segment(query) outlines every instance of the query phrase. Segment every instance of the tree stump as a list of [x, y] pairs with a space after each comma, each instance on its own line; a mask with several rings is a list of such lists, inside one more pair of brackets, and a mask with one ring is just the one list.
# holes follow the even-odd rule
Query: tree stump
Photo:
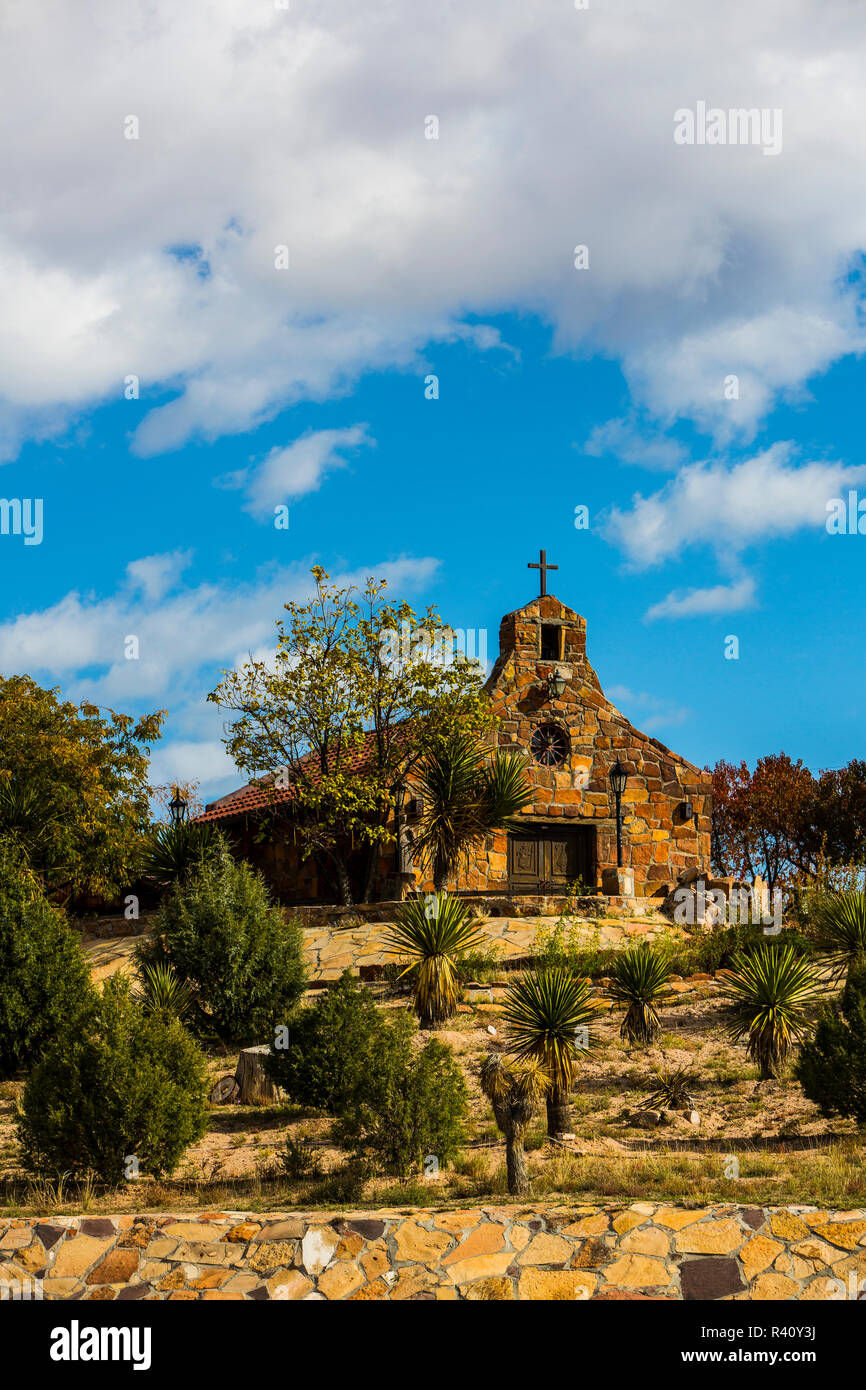
[[276, 1100], [276, 1087], [264, 1072], [263, 1059], [270, 1051], [269, 1045], [261, 1045], [251, 1048], [243, 1049], [240, 1053], [235, 1075], [239, 1086], [238, 1102], [243, 1105], [270, 1104]]

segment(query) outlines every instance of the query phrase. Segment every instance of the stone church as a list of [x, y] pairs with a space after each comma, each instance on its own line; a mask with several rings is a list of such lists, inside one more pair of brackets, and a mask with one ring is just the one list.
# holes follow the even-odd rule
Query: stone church
[[[564, 895], [569, 890], [664, 898], [680, 878], [710, 872], [711, 777], [655, 739], [638, 731], [605, 696], [586, 654], [586, 620], [546, 590], [547, 557], [540, 553], [541, 594], [502, 619], [499, 634], [499, 654], [485, 687], [500, 722], [491, 742], [526, 753], [534, 799], [519, 816], [519, 829], [493, 833], [449, 885], [451, 891], [480, 896]], [[283, 902], [333, 901], [333, 895], [319, 883], [312, 861], [301, 862], [287, 833], [257, 832], [257, 823], [281, 794], [255, 782], [208, 806], [201, 820], [223, 824], [243, 854], [259, 864]], [[394, 839], [380, 856], [374, 898], [390, 901], [433, 886], [428, 874], [412, 858], [413, 829], [423, 813], [423, 803], [411, 791], [394, 819]], [[618, 855], [616, 781], [621, 784]]]

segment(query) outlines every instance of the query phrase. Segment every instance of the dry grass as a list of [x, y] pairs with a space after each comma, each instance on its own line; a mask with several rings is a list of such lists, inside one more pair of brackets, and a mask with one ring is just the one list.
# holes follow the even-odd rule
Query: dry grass
[[[543, 1114], [528, 1130], [527, 1147], [535, 1197], [586, 1202], [649, 1200], [770, 1204], [801, 1203], [843, 1207], [866, 1206], [866, 1138], [850, 1122], [825, 1119], [804, 1096], [790, 1073], [780, 1082], [759, 1084], [743, 1047], [729, 1042], [725, 1006], [718, 998], [685, 997], [663, 1005], [661, 1045], [648, 1049], [627, 1048], [619, 1037], [620, 1011], [604, 1017], [595, 1032], [595, 1044], [582, 1065], [573, 1102], [574, 1153], [548, 1143]], [[364, 1176], [331, 1141], [331, 1119], [287, 1104], [257, 1108], [230, 1106], [214, 1109], [208, 1133], [187, 1155], [171, 1181], [141, 1180], [107, 1192], [89, 1184], [33, 1184], [19, 1168], [13, 1120], [21, 1082], [0, 1083], [0, 1210], [8, 1215], [210, 1209], [254, 1211], [377, 1206], [450, 1205], [507, 1200], [504, 1148], [476, 1076], [479, 1060], [501, 1040], [490, 1038], [488, 1026], [500, 1027], [497, 1003], [464, 1010], [438, 1037], [452, 1045], [466, 1075], [471, 1103], [470, 1141], [451, 1170], [428, 1182]], [[646, 1097], [655, 1065], [692, 1065], [698, 1077], [694, 1095], [702, 1119], [698, 1131], [683, 1120], [649, 1131], [633, 1127], [625, 1113]], [[278, 1160], [287, 1136], [314, 1144], [317, 1174], [287, 1179]], [[212, 1080], [234, 1070], [237, 1054], [216, 1048], [208, 1061]], [[405, 1008], [406, 1000], [379, 992], [383, 1009]], [[731, 1156], [740, 1164], [737, 1178], [732, 1176]]]

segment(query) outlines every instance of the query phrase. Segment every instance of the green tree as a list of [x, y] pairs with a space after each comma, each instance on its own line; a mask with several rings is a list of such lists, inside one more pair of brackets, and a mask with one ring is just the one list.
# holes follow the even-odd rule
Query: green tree
[[809, 959], [796, 954], [791, 945], [763, 945], [748, 954], [736, 955], [726, 976], [725, 993], [732, 1004], [734, 1019], [730, 1034], [734, 1042], [748, 1036], [747, 1054], [758, 1064], [760, 1079], [767, 1080], [781, 1075], [793, 1044], [805, 1036], [807, 1028], [806, 1010], [817, 998], [818, 985], [815, 967]]
[[656, 1003], [663, 993], [671, 973], [669, 962], [663, 954], [643, 944], [618, 953], [610, 972], [612, 980], [611, 991], [612, 997], [627, 1005], [621, 1029], [621, 1036], [633, 1044], [651, 1044], [660, 1033], [660, 1023]]
[[267, 1074], [297, 1104], [314, 1107], [339, 1116], [349, 1099], [372, 1066], [371, 1055], [374, 1038], [386, 1025], [373, 997], [347, 970], [336, 983], [322, 993], [312, 1006], [298, 1009], [289, 1024], [288, 1046], [282, 1046], [284, 1038], [275, 1038], [264, 1064]]
[[511, 1060], [501, 1054], [492, 1054], [483, 1060], [481, 1068], [481, 1083], [483, 1092], [491, 1102], [496, 1122], [506, 1141], [506, 1159], [508, 1190], [511, 1195], [528, 1196], [530, 1185], [525, 1150], [525, 1131], [541, 1099], [550, 1090], [550, 1080], [541, 1066], [533, 1060], [519, 1061]]
[[74, 1033], [93, 996], [90, 975], [76, 936], [69, 930], [64, 914], [46, 901], [40, 884], [27, 866], [19, 847], [0, 839], [0, 1077], [7, 1078], [32, 1065], [50, 1045], [63, 1045]]
[[409, 969], [417, 968], [414, 993], [416, 1011], [422, 1028], [436, 1028], [457, 1014], [460, 987], [459, 958], [483, 943], [484, 935], [476, 925], [467, 919], [467, 908], [459, 899], [442, 894], [409, 900], [401, 905], [385, 940], [392, 951], [411, 961]]
[[434, 1156], [441, 1168], [453, 1158], [463, 1141], [467, 1106], [467, 1087], [451, 1048], [431, 1037], [420, 1050], [413, 1049], [414, 1026], [411, 1017], [404, 1011], [389, 1025], [374, 1033], [368, 1068], [346, 1100], [336, 1130], [338, 1139], [361, 1156], [373, 1153], [387, 1170], [404, 1177], [421, 1166], [428, 1154]]
[[149, 745], [160, 736], [164, 711], [136, 719], [83, 702], [78, 706], [60, 699], [58, 689], [44, 689], [27, 675], [0, 677], [0, 833], [18, 842], [49, 890], [84, 891], [107, 895], [126, 887], [137, 876], [142, 834], [149, 821], [148, 775]]
[[527, 776], [528, 761], [524, 755], [497, 750], [485, 757], [475, 736], [458, 728], [432, 738], [419, 762], [418, 776], [424, 807], [423, 817], [415, 842], [420, 855], [431, 864], [435, 891], [442, 892], [448, 877], [491, 832], [511, 826], [513, 820], [534, 798]]
[[866, 961], [861, 957], [852, 965], [840, 1000], [822, 1010], [813, 1037], [804, 1042], [795, 1065], [795, 1073], [807, 1097], [818, 1105], [824, 1115], [840, 1115], [853, 1118], [860, 1125], [866, 1124]]
[[368, 869], [363, 897], [369, 898], [376, 852], [391, 833], [388, 825], [397, 786], [410, 775], [431, 739], [454, 722], [480, 733], [494, 723], [477, 668], [464, 660], [435, 660], [436, 651], [443, 651], [450, 632], [432, 608], [420, 616], [404, 602], [390, 603], [384, 597], [386, 582], [369, 579], [363, 591], [331, 585], [323, 568], [314, 567], [315, 595], [307, 604], [285, 604], [287, 617], [277, 620], [277, 652], [273, 661], [247, 661], [240, 669], [228, 671], [208, 698], [234, 717], [225, 743], [237, 766], [279, 791], [291, 790], [292, 826], [300, 847], [331, 874], [342, 903], [352, 902], [348, 855], [355, 846], [366, 847]]
[[306, 984], [302, 931], [296, 920], [287, 920], [272, 902], [263, 877], [247, 863], [234, 859], [223, 836], [218, 836], [211, 855], [173, 885], [155, 919], [152, 937], [138, 948], [137, 957], [140, 967], [167, 960], [179, 978], [188, 982], [193, 990], [192, 1016], [198, 1031], [205, 1035], [216, 1033], [223, 1040], [251, 1044], [271, 1036], [275, 1025], [286, 1024]]
[[128, 982], [118, 975], [105, 983], [84, 1025], [57, 1043], [34, 1068], [24, 1088], [17, 1128], [25, 1167], [32, 1173], [54, 1178], [66, 1174], [77, 1176], [92, 1172], [105, 1183], [118, 1184], [129, 1175], [129, 1159], [135, 1157], [141, 1174], [158, 1176], [172, 1172], [186, 1149], [203, 1135], [207, 1125], [207, 1071], [205, 1057], [180, 1022], [164, 1014], [148, 1012], [133, 999]]
[[508, 989], [503, 1006], [503, 1016], [511, 1049], [518, 1061], [536, 1063], [548, 1078], [550, 1085], [547, 1095], [548, 1134], [552, 1136], [571, 1130], [571, 1115], [568, 1098], [573, 1086], [579, 1052], [589, 1044], [588, 1026], [597, 1016], [597, 1006], [591, 998], [588, 980], [577, 978], [565, 969], [553, 968], [524, 974]]

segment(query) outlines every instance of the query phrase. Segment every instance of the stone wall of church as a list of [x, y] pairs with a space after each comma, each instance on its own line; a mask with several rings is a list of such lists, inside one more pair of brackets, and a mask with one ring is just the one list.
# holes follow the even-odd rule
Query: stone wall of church
[[[623, 797], [624, 865], [634, 869], [636, 894], [661, 895], [683, 869], [708, 867], [710, 853], [711, 777], [675, 754], [662, 743], [638, 731], [604, 695], [597, 676], [586, 657], [586, 621], [552, 596], [543, 596], [503, 619], [500, 631], [500, 656], [486, 686], [500, 723], [495, 739], [501, 747], [528, 751], [538, 725], [553, 724], [566, 731], [568, 754], [560, 767], [532, 766], [533, 803], [523, 814], [528, 824], [539, 820], [594, 827], [599, 887], [603, 868], [616, 866], [616, 834], [614, 801], [607, 776], [618, 757], [629, 776]], [[492, 836], [454, 886], [468, 892], [507, 886], [507, 835], [503, 832]], [[561, 659], [540, 659], [539, 624], [561, 629]], [[562, 698], [550, 699], [546, 680], [557, 667], [568, 679]], [[685, 818], [684, 802], [691, 801], [693, 816]]]

